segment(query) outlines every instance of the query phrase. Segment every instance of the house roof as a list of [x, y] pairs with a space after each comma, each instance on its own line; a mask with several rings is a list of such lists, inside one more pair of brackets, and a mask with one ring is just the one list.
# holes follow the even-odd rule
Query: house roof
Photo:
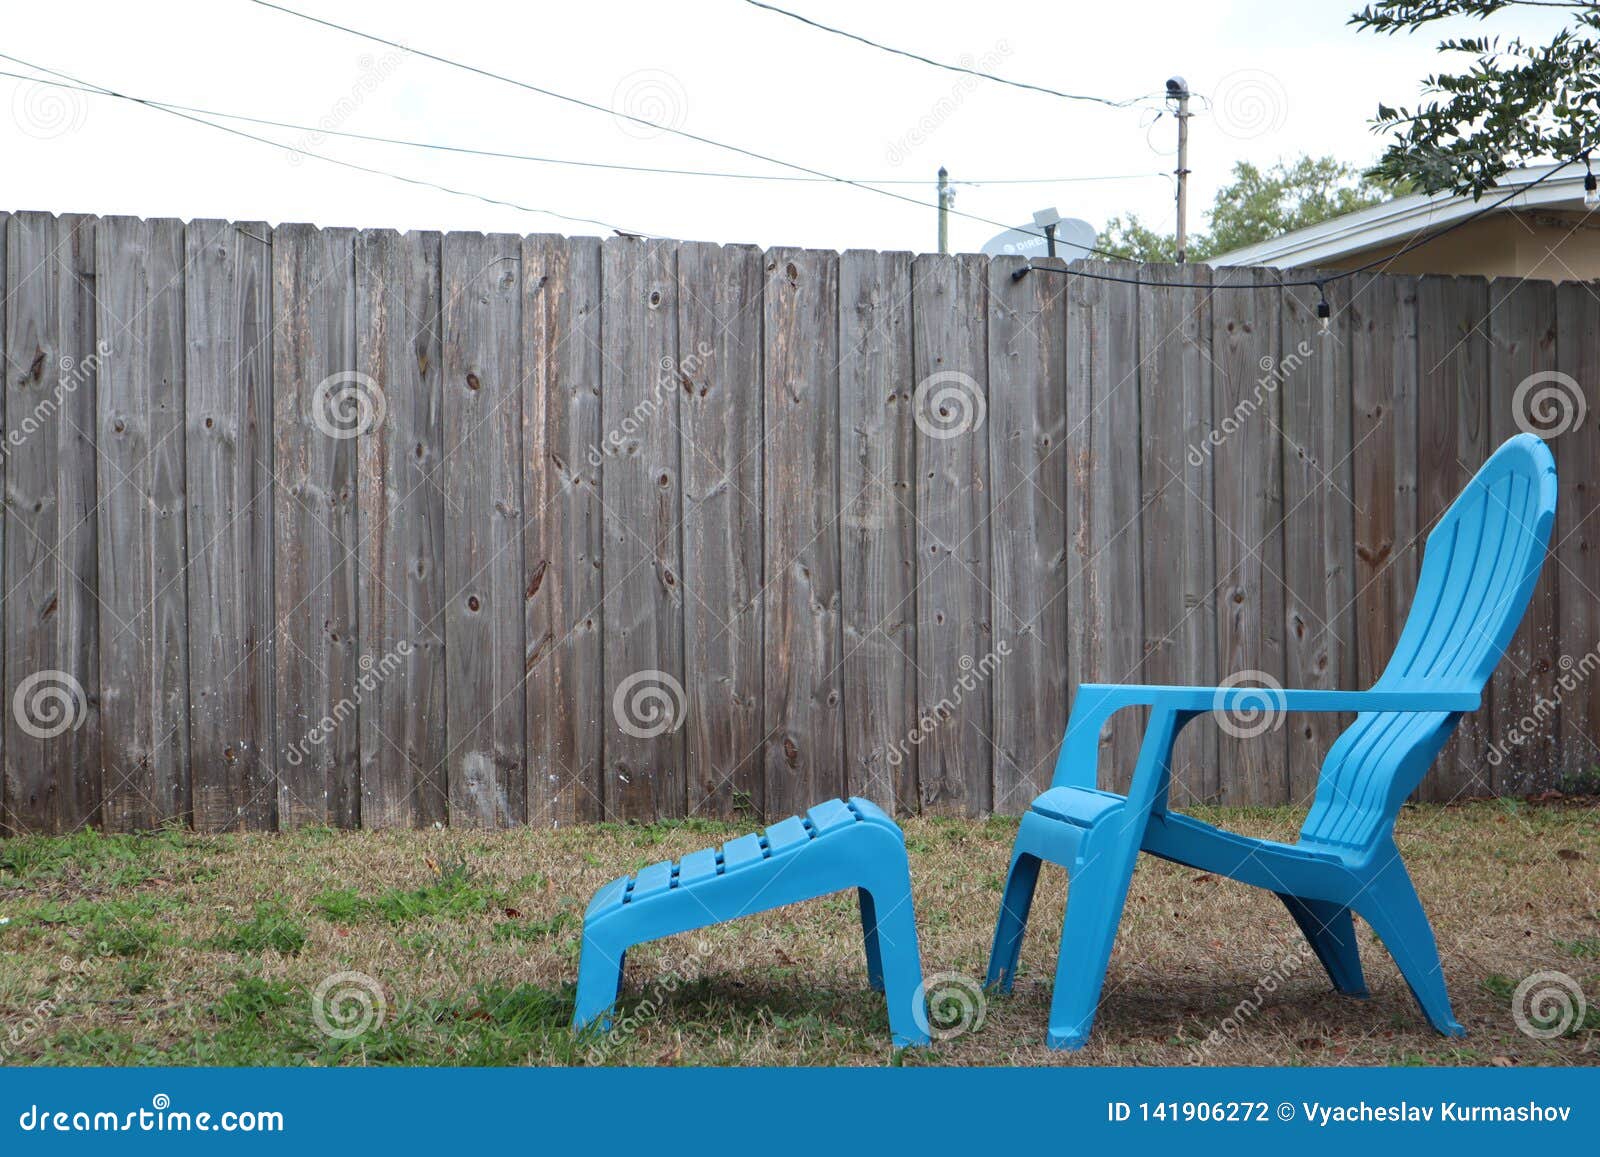
[[1511, 170], [1477, 202], [1469, 196], [1448, 193], [1408, 195], [1208, 259], [1207, 264], [1217, 267], [1237, 266], [1304, 267], [1339, 259], [1360, 252], [1408, 242], [1420, 234], [1459, 222], [1518, 188], [1524, 189], [1495, 211], [1506, 212], [1534, 208], [1583, 209], [1583, 169], [1574, 166], [1532, 188], [1525, 188], [1558, 166], [1548, 165]]

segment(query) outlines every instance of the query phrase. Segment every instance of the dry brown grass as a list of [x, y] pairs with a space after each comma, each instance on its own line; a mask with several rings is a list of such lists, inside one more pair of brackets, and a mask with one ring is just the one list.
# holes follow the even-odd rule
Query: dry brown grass
[[[24, 1063], [805, 1064], [1590, 1064], [1600, 1060], [1600, 1013], [1562, 1039], [1537, 1041], [1516, 1030], [1509, 991], [1532, 971], [1568, 972], [1600, 1006], [1600, 839], [1591, 806], [1485, 803], [1405, 810], [1397, 837], [1433, 919], [1466, 1041], [1448, 1041], [1430, 1032], [1392, 963], [1363, 925], [1360, 934], [1372, 997], [1361, 1002], [1334, 995], [1315, 962], [1280, 968], [1266, 992], [1261, 981], [1276, 961], [1298, 959], [1298, 936], [1272, 895], [1144, 857], [1136, 875], [1091, 1046], [1073, 1055], [1042, 1048], [1064, 891], [1059, 874], [1043, 880], [1014, 995], [988, 999], [981, 1030], [897, 1057], [889, 1047], [882, 999], [866, 991], [853, 896], [836, 896], [639, 948], [630, 955], [624, 1006], [635, 1026], [614, 1040], [574, 1039], [566, 1029], [582, 907], [593, 890], [618, 874], [719, 841], [742, 827], [703, 823], [494, 833], [446, 831], [231, 836], [82, 837], [0, 841], [0, 1052], [0, 1058]], [[924, 971], [981, 978], [1015, 821], [907, 820]], [[379, 979], [387, 1006], [383, 1025], [349, 1041], [330, 1040], [312, 1024], [310, 994], [327, 975], [350, 969]], [[1284, 838], [1297, 823], [1289, 811], [1206, 811], [1205, 817], [1245, 833]], [[1202, 1046], [1231, 1016], [1237, 1027]]]

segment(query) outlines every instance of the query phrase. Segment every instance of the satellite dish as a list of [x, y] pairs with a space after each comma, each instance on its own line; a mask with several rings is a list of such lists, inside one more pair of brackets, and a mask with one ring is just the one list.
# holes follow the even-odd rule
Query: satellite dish
[[[1001, 232], [982, 246], [981, 253], [992, 256], [1020, 256], [1031, 259], [1047, 257], [1047, 245], [1042, 225], [1030, 224]], [[1055, 225], [1057, 257], [1068, 262], [1089, 257], [1098, 233], [1097, 229], [1086, 221], [1074, 218], [1059, 218]]]

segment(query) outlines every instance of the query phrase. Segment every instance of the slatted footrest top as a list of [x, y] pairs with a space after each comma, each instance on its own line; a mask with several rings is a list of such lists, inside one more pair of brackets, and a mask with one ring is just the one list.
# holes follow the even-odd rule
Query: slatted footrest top
[[585, 913], [574, 1028], [606, 1024], [619, 993], [626, 950], [637, 944], [855, 887], [858, 893], [870, 987], [886, 993], [891, 1031], [896, 1045], [927, 1044], [929, 1037], [904, 835], [889, 815], [867, 799], [854, 798], [829, 801], [717, 848], [694, 852], [677, 861], [663, 861], [603, 886], [594, 896]]

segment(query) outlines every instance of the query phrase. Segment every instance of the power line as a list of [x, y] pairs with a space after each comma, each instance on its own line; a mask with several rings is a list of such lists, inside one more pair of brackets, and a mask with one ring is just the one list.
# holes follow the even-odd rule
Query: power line
[[760, 0], [744, 0], [748, 4], [789, 18], [816, 29], [854, 41], [890, 54], [914, 60], [947, 71], [969, 75], [1004, 85], [1069, 100], [1097, 103], [1114, 108], [1131, 107], [1151, 94], [1119, 101], [1099, 96], [1069, 93], [1030, 83], [1014, 80], [966, 66], [939, 61], [916, 53], [886, 45], [868, 38], [818, 21], [800, 14]]
[[[174, 107], [110, 89], [0, 51], [0, 58], [72, 82], [70, 86], [93, 95], [108, 96], [128, 101], [239, 137], [364, 173], [386, 177], [405, 183], [465, 197], [527, 213], [544, 215], [576, 223], [595, 225], [620, 233], [638, 231], [622, 229], [606, 221], [527, 205], [491, 196], [336, 158], [213, 122]], [[21, 77], [39, 83], [51, 83], [32, 77]]]
[[[155, 107], [279, 128], [319, 136], [333, 136], [361, 141], [488, 158], [639, 173], [772, 182], [822, 183], [830, 178], [785, 174], [767, 174], [648, 166], [557, 157], [484, 149], [313, 126], [145, 97], [137, 99]], [[1168, 177], [1164, 172], [1150, 171], [1137, 173], [1025, 178], [973, 178], [952, 180], [949, 184], [969, 186], [1078, 183]], [[95, 95], [106, 95], [102, 89], [0, 70], [0, 76]], [[859, 178], [855, 180], [876, 184], [927, 185], [927, 178]]]
[[[863, 190], [925, 209], [938, 209], [936, 204], [858, 180], [842, 177], [740, 146], [726, 143], [683, 129], [661, 124], [633, 114], [613, 109], [538, 85], [421, 49], [265, 0], [249, 0], [259, 6], [490, 79], [665, 133], [836, 183]], [[950, 214], [1005, 230], [1015, 228], [1002, 222], [949, 207]], [[1086, 250], [1114, 258], [1125, 256], [1088, 246]], [[1044, 233], [1024, 228], [1018, 231], [1043, 239]]]

